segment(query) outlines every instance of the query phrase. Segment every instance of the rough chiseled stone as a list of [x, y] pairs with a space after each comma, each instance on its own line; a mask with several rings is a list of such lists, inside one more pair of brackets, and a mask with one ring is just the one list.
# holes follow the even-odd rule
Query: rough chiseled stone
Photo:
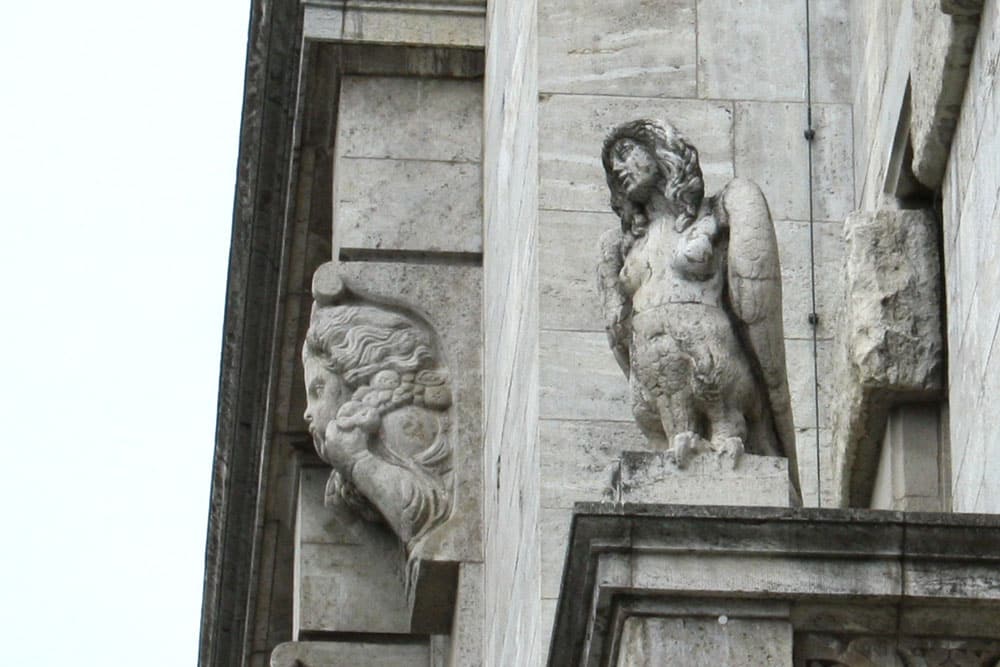
[[926, 400], [936, 397], [943, 387], [943, 338], [940, 315], [941, 301], [940, 264], [936, 220], [931, 212], [922, 210], [881, 210], [874, 213], [854, 213], [845, 222], [844, 304], [836, 341], [835, 359], [838, 389], [831, 407], [840, 503], [854, 505], [867, 503], [872, 487], [878, 452], [889, 408], [900, 401]]

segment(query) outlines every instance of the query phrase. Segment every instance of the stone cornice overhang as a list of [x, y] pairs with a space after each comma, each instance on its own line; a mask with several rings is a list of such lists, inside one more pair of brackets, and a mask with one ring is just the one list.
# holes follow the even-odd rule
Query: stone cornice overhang
[[611, 504], [576, 504], [548, 664], [552, 667], [616, 664], [617, 641], [626, 618], [633, 615], [655, 615], [678, 603], [720, 615], [731, 609], [745, 609], [752, 615], [788, 618], [796, 631], [909, 636], [1000, 638], [1000, 517], [991, 515], [898, 513], [879, 511]]
[[283, 248], [297, 78], [301, 44], [302, 10], [298, 0], [254, 0], [251, 5], [244, 93], [222, 346], [215, 450], [207, 534], [199, 659], [201, 667], [239, 666], [245, 663], [254, 602], [256, 549], [260, 532], [260, 505], [265, 497], [262, 464], [266, 457], [268, 408], [275, 354], [275, 326], [279, 302], [279, 274]]

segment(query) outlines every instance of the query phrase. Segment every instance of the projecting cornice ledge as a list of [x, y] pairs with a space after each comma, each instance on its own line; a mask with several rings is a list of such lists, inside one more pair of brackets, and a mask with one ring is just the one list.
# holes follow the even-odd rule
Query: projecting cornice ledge
[[923, 514], [875, 511], [585, 503], [575, 507], [549, 659], [549, 666], [618, 665], [625, 622], [634, 617], [718, 619], [723, 625], [729, 618], [780, 619], [794, 633], [797, 653], [833, 636], [847, 647], [852, 637], [862, 637], [866, 646], [873, 641], [892, 642], [892, 651], [911, 651], [958, 636], [967, 644], [1000, 638], [1000, 517], [983, 515]]
[[485, 0], [301, 0], [304, 7], [304, 26], [303, 35], [306, 40], [342, 42], [356, 42], [424, 46], [440, 46], [458, 48], [484, 48], [486, 5]]

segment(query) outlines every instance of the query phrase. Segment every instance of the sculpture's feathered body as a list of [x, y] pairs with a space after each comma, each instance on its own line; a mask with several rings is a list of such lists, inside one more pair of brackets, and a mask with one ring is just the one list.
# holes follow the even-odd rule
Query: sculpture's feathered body
[[703, 447], [737, 455], [742, 452], [787, 457], [793, 482], [797, 488], [797, 472], [782, 330], [780, 269], [774, 230], [766, 202], [757, 185], [743, 179], [732, 180], [717, 196], [705, 199], [696, 150], [670, 125], [653, 121], [636, 121], [616, 127], [605, 143], [603, 157], [614, 208], [623, 221], [621, 229], [611, 230], [602, 237], [599, 280], [610, 343], [631, 385], [634, 415], [647, 438], [670, 445], [682, 464], [685, 454]]

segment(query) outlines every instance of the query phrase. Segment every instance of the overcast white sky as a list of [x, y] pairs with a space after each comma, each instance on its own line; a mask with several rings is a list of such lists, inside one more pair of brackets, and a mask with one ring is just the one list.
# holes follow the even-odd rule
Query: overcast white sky
[[195, 665], [197, 650], [204, 546], [213, 445], [220, 346], [250, 0], [176, 0], [170, 3], [129, 0], [5, 2], [0, 27], [0, 368], [0, 545], [0, 633], [4, 665]]

